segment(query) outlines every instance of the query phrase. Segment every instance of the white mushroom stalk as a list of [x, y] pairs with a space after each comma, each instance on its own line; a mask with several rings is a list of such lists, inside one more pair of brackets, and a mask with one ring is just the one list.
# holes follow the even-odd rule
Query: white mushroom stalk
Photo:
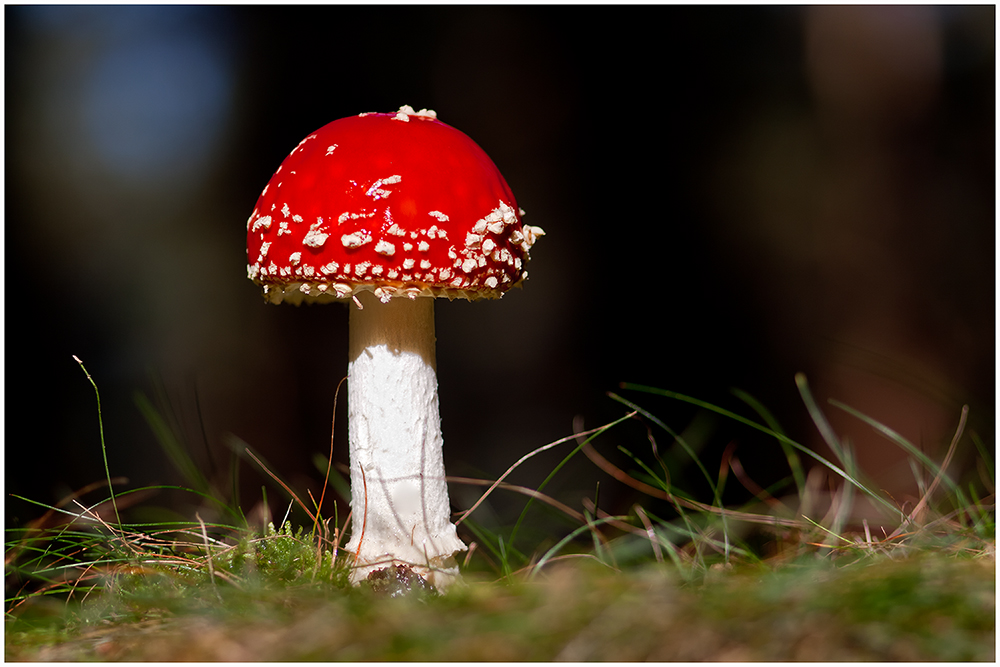
[[348, 383], [350, 461], [352, 497], [352, 536], [345, 549], [358, 555], [351, 581], [362, 581], [373, 571], [402, 564], [412, 569], [441, 592], [459, 577], [454, 554], [466, 549], [450, 519], [450, 509], [443, 457], [443, 440], [440, 422], [436, 372], [433, 298], [394, 298], [383, 304], [370, 292], [359, 293], [362, 308], [351, 307]]

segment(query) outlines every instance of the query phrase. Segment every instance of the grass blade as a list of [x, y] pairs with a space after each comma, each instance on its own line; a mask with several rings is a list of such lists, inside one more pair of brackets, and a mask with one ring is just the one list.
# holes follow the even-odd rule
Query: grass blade
[[786, 443], [800, 452], [812, 458], [871, 497], [879, 504], [894, 514], [898, 514], [898, 510], [893, 504], [870, 489], [857, 479], [832, 462], [808, 448], [784, 435], [754, 421], [731, 411], [701, 400], [679, 393], [648, 386], [629, 383], [622, 383], [622, 388], [663, 396], [698, 406], [734, 420]]
[[100, 395], [97, 385], [90, 374], [86, 369], [82, 361], [74, 354], [73, 358], [78, 363], [85, 374], [88, 380], [94, 389], [97, 403], [98, 420], [102, 455], [103, 461], [116, 520], [120, 524], [121, 523], [117, 505], [108, 462], [103, 427], [103, 421], [101, 408]]
[[[896, 431], [853, 408], [834, 399], [829, 399], [830, 404], [848, 413], [867, 424], [889, 440], [917, 459], [935, 476], [941, 476], [941, 468], [928, 456]], [[963, 431], [968, 409], [965, 405], [960, 420], [959, 434]], [[944, 475], [942, 481], [953, 491], [957, 489], [955, 483]]]
[[624, 521], [628, 517], [620, 516], [605, 517], [591, 521], [586, 525], [579, 527], [563, 538], [547, 551], [535, 565], [528, 579], [532, 580], [540, 569], [567, 544], [584, 532], [591, 529], [596, 526], [613, 521]]
[[[804, 495], [806, 486], [805, 475], [799, 456], [794, 449], [786, 442], [779, 438], [778, 442], [782, 449], [788, 462], [800, 497]], [[785, 435], [783, 430], [777, 421], [766, 407], [750, 394], [740, 389], [732, 389], [733, 393], [755, 411], [774, 432]]]

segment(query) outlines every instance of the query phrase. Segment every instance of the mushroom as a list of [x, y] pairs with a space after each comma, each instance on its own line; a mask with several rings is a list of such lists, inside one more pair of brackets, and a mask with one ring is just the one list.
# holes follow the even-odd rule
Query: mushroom
[[247, 223], [248, 277], [261, 286], [267, 303], [350, 302], [348, 389], [353, 528], [346, 550], [355, 554], [354, 583], [388, 568], [408, 568], [441, 591], [459, 577], [454, 555], [466, 549], [450, 519], [437, 391], [433, 297], [476, 299], [498, 298], [525, 279], [530, 247], [544, 231], [522, 223], [523, 213], [495, 164], [468, 136], [436, 119], [436, 112], [403, 106], [397, 113], [365, 113], [331, 122], [302, 140], [271, 177]]

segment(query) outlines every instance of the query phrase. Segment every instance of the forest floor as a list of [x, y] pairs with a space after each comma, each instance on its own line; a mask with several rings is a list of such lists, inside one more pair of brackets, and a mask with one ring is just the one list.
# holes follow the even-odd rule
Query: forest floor
[[219, 586], [215, 599], [196, 596], [109, 620], [106, 613], [96, 621], [53, 622], [66, 615], [64, 604], [48, 601], [15, 618], [7, 616], [4, 658], [15, 661], [704, 661], [995, 661], [995, 561], [992, 553], [978, 558], [924, 555], [898, 559], [882, 556], [840, 567], [829, 562], [712, 569], [697, 583], [679, 581], [668, 565], [650, 565], [622, 573], [590, 561], [568, 560], [553, 564], [533, 580], [508, 583], [468, 580], [442, 596], [379, 597], [370, 590], [306, 587], [256, 594]]

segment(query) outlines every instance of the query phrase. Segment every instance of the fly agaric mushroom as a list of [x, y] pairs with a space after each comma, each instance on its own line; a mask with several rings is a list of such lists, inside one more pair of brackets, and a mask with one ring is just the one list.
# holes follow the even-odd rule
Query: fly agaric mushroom
[[432, 297], [476, 299], [496, 298], [525, 279], [530, 247], [544, 231], [524, 224], [514, 196], [494, 163], [467, 135], [437, 120], [435, 112], [403, 106], [397, 113], [369, 113], [333, 121], [302, 140], [280, 166], [263, 191], [247, 223], [248, 277], [261, 286], [268, 303], [354, 301], [350, 314], [348, 390], [353, 529], [346, 549], [357, 555], [351, 580], [358, 582], [385, 568], [406, 566], [441, 591], [459, 575], [453, 555], [466, 549], [449, 517], [437, 391]]

